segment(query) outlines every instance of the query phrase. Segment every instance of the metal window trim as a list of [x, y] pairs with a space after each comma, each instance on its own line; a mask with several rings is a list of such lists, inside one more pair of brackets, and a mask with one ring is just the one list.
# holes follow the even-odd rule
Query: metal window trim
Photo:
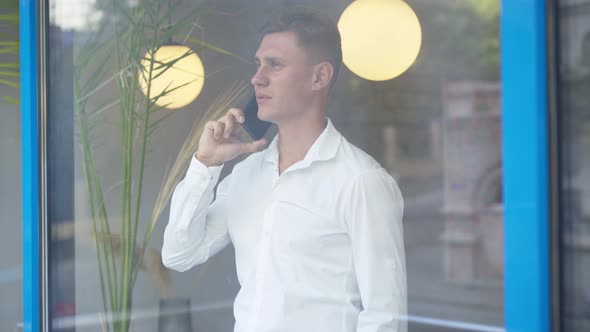
[[558, 112], [559, 98], [559, 73], [558, 69], [559, 59], [559, 22], [558, 18], [559, 10], [557, 0], [545, 0], [546, 6], [547, 74], [548, 109], [547, 116], [548, 125], [549, 177], [549, 241], [550, 285], [550, 331], [555, 332], [560, 332], [562, 328], [561, 297], [561, 266], [562, 262], [560, 257], [561, 235], [559, 220], [561, 215], [560, 202], [560, 190], [561, 186], [560, 173], [560, 128]]

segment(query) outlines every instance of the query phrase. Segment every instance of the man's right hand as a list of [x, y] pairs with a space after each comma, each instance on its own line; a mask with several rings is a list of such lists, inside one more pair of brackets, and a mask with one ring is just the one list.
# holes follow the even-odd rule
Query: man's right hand
[[206, 124], [202, 135], [200, 138], [198, 151], [195, 155], [197, 159], [207, 167], [218, 166], [239, 156], [246, 153], [251, 153], [259, 151], [266, 147], [267, 142], [264, 138], [250, 143], [242, 142], [238, 137], [238, 131], [240, 130], [245, 118], [242, 110], [236, 108], [232, 108], [222, 117], [216, 121], [210, 121]]

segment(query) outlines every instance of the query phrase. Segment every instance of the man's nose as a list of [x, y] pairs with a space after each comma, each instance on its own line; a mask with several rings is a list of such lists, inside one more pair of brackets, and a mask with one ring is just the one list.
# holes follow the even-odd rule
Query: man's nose
[[251, 84], [255, 86], [264, 85], [265, 85], [268, 83], [268, 79], [264, 75], [262, 67], [259, 67], [254, 74], [251, 79]]

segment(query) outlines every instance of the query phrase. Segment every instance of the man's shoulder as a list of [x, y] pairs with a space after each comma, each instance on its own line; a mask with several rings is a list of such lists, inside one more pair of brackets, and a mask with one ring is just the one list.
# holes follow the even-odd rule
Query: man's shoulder
[[344, 206], [349, 206], [351, 202], [350, 199], [356, 199], [357, 195], [352, 193], [362, 191], [364, 195], [368, 195], [376, 202], [383, 202], [379, 201], [388, 195], [396, 195], [403, 205], [403, 199], [401, 195], [400, 189], [395, 178], [370, 155], [360, 148], [343, 138], [338, 152], [336, 156], [339, 171], [337, 172], [341, 185], [339, 198]]
[[368, 171], [384, 169], [373, 157], [363, 150], [355, 145], [349, 142], [346, 138], [342, 137], [338, 151], [335, 157], [335, 161], [347, 176], [354, 176], [359, 175]]

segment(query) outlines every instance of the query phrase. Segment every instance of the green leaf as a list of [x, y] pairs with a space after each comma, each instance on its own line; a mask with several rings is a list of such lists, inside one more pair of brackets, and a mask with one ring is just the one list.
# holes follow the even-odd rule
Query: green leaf
[[7, 47], [0, 49], [0, 54], [14, 53], [18, 53], [19, 49], [18, 45], [17, 47]]
[[191, 37], [189, 37], [186, 39], [197, 45], [222, 54], [230, 56], [236, 56], [235, 54], [229, 51], [211, 44], [206, 42], [202, 40]]
[[4, 14], [0, 15], [0, 21], [2, 22], [6, 22], [12, 24], [18, 24], [19, 22], [19, 18], [18, 14]]
[[20, 100], [17, 99], [10, 96], [4, 96], [3, 99], [11, 103], [18, 105], [20, 105]]
[[187, 28], [194, 19], [198, 14], [200, 12], [204, 10], [198, 9], [194, 10], [188, 12], [187, 14], [168, 29], [165, 29], [162, 33], [157, 44], [155, 45], [161, 45], [172, 39], [175, 36], [182, 30]]
[[5, 71], [0, 71], [0, 75], [4, 76], [13, 77], [20, 77], [20, 73], [19, 72]]
[[148, 136], [152, 134], [159, 126], [161, 123], [176, 113], [174, 110], [170, 110], [169, 113], [166, 114], [159, 119], [150, 124], [149, 128], [149, 132]]
[[17, 83], [10, 81], [2, 79], [0, 79], [0, 84], [4, 84], [15, 88], [19, 88], [20, 85]]

